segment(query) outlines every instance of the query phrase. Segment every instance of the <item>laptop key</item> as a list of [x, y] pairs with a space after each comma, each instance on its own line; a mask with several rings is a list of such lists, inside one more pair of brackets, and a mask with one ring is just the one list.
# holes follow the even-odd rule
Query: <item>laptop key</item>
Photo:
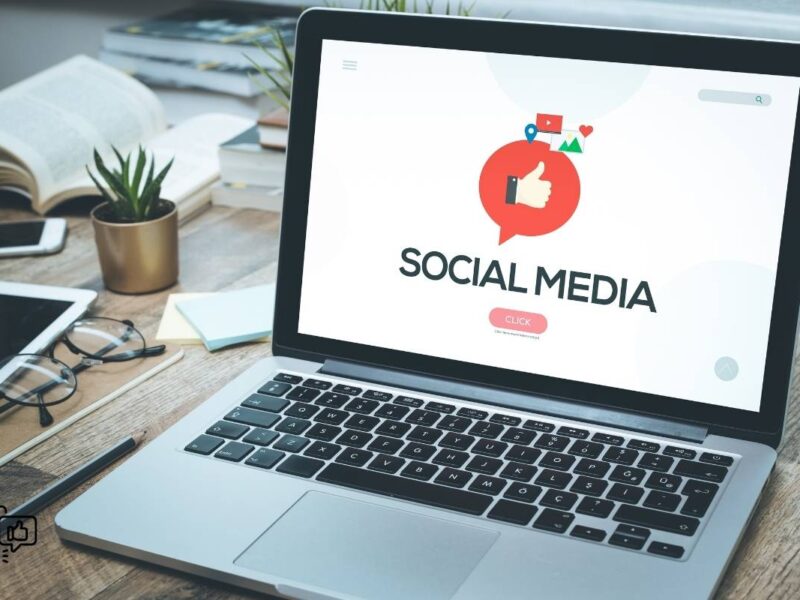
[[260, 448], [249, 457], [244, 463], [248, 465], [266, 469], [272, 468], [275, 464], [285, 456], [285, 453], [266, 448]]
[[258, 428], [253, 428], [242, 440], [243, 442], [261, 446], [265, 446], [269, 444], [277, 438], [279, 434], [277, 432], [270, 430]]
[[249, 431], [249, 427], [243, 425], [225, 421], [220, 421], [210, 427], [205, 432], [210, 435], [222, 437], [229, 439], [237, 439], [242, 436], [245, 432]]
[[612, 481], [626, 483], [633, 485], [637, 485], [642, 482], [646, 474], [645, 470], [632, 467], [626, 467], [621, 465], [614, 468], [608, 478]]
[[499, 500], [487, 515], [487, 518], [520, 525], [527, 525], [531, 520], [537, 511], [537, 507], [526, 504], [504, 500]]
[[310, 421], [293, 417], [285, 417], [275, 428], [274, 430], [285, 433], [298, 434], [302, 433], [312, 425]]
[[697, 479], [709, 481], [716, 483], [722, 482], [727, 474], [728, 468], [721, 466], [701, 463], [682, 459], [678, 463], [672, 472], [676, 475], [685, 476]]
[[520, 425], [522, 421], [519, 417], [502, 414], [495, 414], [490, 417], [490, 422], [513, 427]]
[[401, 473], [402, 476], [408, 477], [419, 480], [426, 481], [430, 479], [436, 473], [438, 469], [436, 466], [426, 463], [416, 461], [412, 461], [405, 467]]
[[539, 502], [540, 505], [563, 510], [568, 510], [578, 501], [578, 496], [570, 492], [548, 489]]
[[279, 416], [275, 414], [249, 408], [237, 407], [225, 415], [224, 419], [230, 421], [259, 427], [268, 428], [279, 420]]
[[680, 534], [690, 536], [695, 533], [700, 523], [698, 519], [651, 509], [622, 504], [613, 516], [614, 521]]
[[508, 444], [487, 439], [479, 439], [473, 447], [471, 451], [475, 454], [494, 457], [498, 457], [502, 456], [508, 448]]
[[386, 402], [392, 399], [393, 395], [389, 393], [382, 391], [372, 390], [368, 390], [363, 393], [363, 397], [367, 399], [381, 401]]
[[555, 430], [555, 425], [537, 420], [532, 419], [530, 420], [526, 420], [522, 427], [528, 429], [544, 433], [549, 433]]
[[339, 425], [347, 419], [349, 415], [348, 413], [334, 409], [324, 409], [315, 417], [315, 421], [331, 425]]
[[421, 409], [416, 409], [406, 418], [406, 422], [429, 427], [433, 426], [439, 419], [441, 415], [438, 413]]
[[500, 476], [509, 479], [526, 482], [530, 481], [537, 471], [536, 467], [513, 462], [508, 462], [500, 474]]
[[633, 449], [629, 449], [616, 447], [612, 447], [608, 449], [603, 457], [604, 461], [627, 465], [631, 465], [635, 462], [639, 455], [639, 452]]
[[539, 465], [543, 467], [565, 471], [569, 470], [572, 465], [577, 459], [574, 457], [569, 455], [556, 452], [547, 452], [539, 462]]
[[682, 478], [677, 476], [663, 473], [651, 473], [644, 485], [649, 488], [669, 492], [676, 492], [682, 482]]
[[384, 404], [375, 412], [375, 416], [386, 419], [395, 420], [401, 420], [410, 412], [410, 408], [394, 404]]
[[590, 496], [601, 496], [603, 492], [607, 489], [609, 483], [605, 480], [584, 476], [579, 476], [573, 485], [570, 489], [573, 492], [583, 494]]
[[697, 452], [694, 450], [678, 447], [670, 446], [666, 446], [662, 452], [667, 455], [679, 458], [683, 458], [691, 460], [697, 456]]
[[505, 432], [501, 438], [501, 441], [524, 446], [530, 444], [535, 438], [535, 433], [516, 427], [511, 427]]
[[469, 487], [472, 491], [495, 495], [499, 494], [506, 485], [505, 480], [485, 475], [478, 475], [473, 481]]
[[566, 532], [569, 527], [575, 519], [575, 515], [551, 508], [545, 508], [534, 522], [532, 527], [560, 534]]
[[342, 447], [338, 445], [330, 443], [318, 441], [314, 441], [305, 451], [304, 454], [313, 458], [328, 460], [333, 458], [340, 451]]
[[403, 457], [421, 461], [427, 461], [436, 451], [436, 447], [428, 444], [413, 442], [409, 442], [403, 449], [400, 454]]
[[432, 444], [444, 434], [440, 430], [422, 426], [417, 426], [406, 436], [408, 440], [422, 442]]
[[602, 542], [605, 538], [607, 534], [604, 530], [589, 527], [582, 525], [575, 525], [570, 532], [570, 536], [597, 542]]
[[198, 437], [184, 448], [187, 451], [204, 455], [209, 455], [220, 446], [224, 443], [224, 440], [219, 438], [203, 434]]
[[680, 503], [682, 499], [679, 495], [654, 490], [649, 492], [642, 505], [649, 508], [654, 508], [667, 511], [674, 511]]
[[538, 449], [518, 445], [514, 445], [507, 451], [505, 458], [508, 460], [528, 464], [533, 464], [539, 457], [543, 453]]
[[572, 475], [565, 473], [544, 468], [535, 481], [536, 484], [559, 489], [563, 489], [567, 487], [572, 479]]
[[306, 419], [313, 417], [321, 408], [312, 404], [295, 403], [287, 409], [284, 413], [285, 416], [289, 416]]
[[539, 437], [534, 446], [544, 450], [551, 450], [559, 452], [564, 450], [570, 442], [569, 438], [559, 436], [550, 434], [546, 434]]
[[606, 495], [607, 499], [634, 504], [638, 503], [638, 502], [644, 494], [644, 489], [620, 483], [615, 483]]
[[254, 446], [237, 442], [228, 442], [224, 447], [215, 453], [215, 457], [234, 462], [239, 462], [253, 450]]
[[362, 393], [362, 388], [357, 387], [343, 384], [338, 384], [333, 387], [333, 391], [339, 393], [348, 394], [346, 395], [356, 396]]
[[288, 393], [284, 398], [302, 402], [310, 402], [320, 395], [321, 391], [317, 389], [300, 386], [297, 386]]
[[[376, 434], [399, 438], [406, 434], [411, 428], [411, 424], [387, 420], [380, 424], [380, 425], [375, 431]], [[392, 405], [383, 405], [387, 407]]]
[[456, 468], [460, 468], [469, 458], [469, 454], [460, 451], [445, 449], [441, 449], [437, 455], [431, 460], [434, 464]]
[[467, 470], [485, 474], [488, 475], [493, 475], [499, 470], [503, 463], [499, 460], [493, 458], [476, 456], [465, 466]]
[[612, 511], [616, 505], [612, 501], [596, 498], [584, 497], [581, 501], [576, 509], [577, 512], [583, 514], [602, 518], [606, 518]]
[[352, 448], [345, 448], [345, 450], [338, 455], [335, 462], [359, 467], [365, 464], [374, 456], [372, 452], [364, 450]]
[[654, 541], [647, 547], [647, 552], [649, 553], [672, 558], [681, 558], [683, 555], [685, 550], [680, 546], [669, 544], [662, 542]]
[[439, 445], [445, 448], [460, 450], [466, 450], [474, 443], [476, 438], [465, 434], [456, 434], [451, 432], [446, 434], [439, 443]]
[[309, 439], [300, 436], [289, 434], [284, 434], [278, 441], [273, 444], [273, 448], [279, 450], [291, 452], [298, 452], [304, 448], [309, 443]]
[[430, 401], [425, 405], [425, 409], [442, 413], [449, 414], [455, 412], [456, 408], [455, 406], [450, 404], [434, 401]]
[[368, 447], [368, 450], [389, 454], [395, 454], [405, 444], [401, 439], [379, 436], [372, 441]]
[[484, 421], [480, 421], [475, 423], [469, 431], [470, 435], [486, 438], [493, 439], [497, 438], [504, 429], [502, 425], [495, 423]]
[[268, 396], [258, 393], [256, 393], [251, 395], [240, 404], [245, 407], [267, 411], [275, 413], [280, 412], [287, 406], [289, 405], [289, 401], [284, 398], [280, 398]]
[[288, 383], [276, 381], [270, 381], [258, 389], [259, 393], [268, 395], [273, 396], [282, 396], [292, 388], [292, 385]]
[[361, 414], [371, 414], [380, 404], [378, 401], [361, 398], [354, 398], [345, 405], [344, 409], [353, 412]]
[[651, 532], [647, 529], [626, 525], [619, 525], [609, 540], [609, 544], [636, 550], [642, 549]]
[[699, 518], [705, 515], [719, 487], [715, 484], [689, 479], [681, 490], [681, 494], [686, 495], [687, 499], [681, 509], [681, 514]]
[[510, 486], [505, 492], [504, 497], [525, 502], [532, 503], [541, 493], [543, 489], [539, 486], [514, 482]]
[[602, 452], [604, 448], [602, 444], [590, 442], [583, 440], [576, 440], [569, 449], [568, 453], [572, 455], [594, 459], [598, 458]]
[[424, 404], [423, 400], [406, 396], [397, 396], [393, 401], [393, 403], [408, 407], [416, 408], [420, 407]]
[[303, 385], [307, 387], [323, 390], [327, 390], [331, 388], [333, 384], [327, 381], [317, 379], [309, 378], [304, 381]]
[[378, 454], [367, 467], [369, 469], [389, 473], [394, 473], [404, 465], [406, 461], [403, 459], [398, 457], [382, 454]]
[[380, 422], [379, 418], [365, 415], [353, 414], [343, 425], [348, 428], [367, 432], [375, 428]]
[[308, 430], [305, 433], [306, 436], [311, 438], [329, 442], [336, 438], [342, 431], [342, 429], [338, 427], [330, 425], [320, 424], [319, 423], [314, 425]]
[[488, 412], [481, 410], [470, 408], [463, 407], [458, 410], [456, 414], [459, 416], [461, 416], [476, 420], [485, 420], [488, 416]]
[[718, 465], [725, 466], [729, 466], [733, 464], [733, 457], [729, 456], [712, 453], [705, 452], [700, 455], [699, 461], [705, 463]]
[[620, 445], [624, 442], [624, 438], [621, 436], [597, 432], [592, 436], [592, 440], [599, 443], [611, 445]]
[[351, 399], [348, 395], [331, 392], [324, 392], [315, 402], [317, 405], [329, 408], [340, 409]]
[[472, 477], [472, 474], [461, 470], [450, 468], [444, 468], [434, 481], [440, 484], [458, 488], [463, 488], [469, 481]]
[[463, 433], [474, 422], [470, 419], [453, 415], [447, 415], [442, 418], [436, 426], [437, 428], [452, 432]]
[[610, 468], [610, 464], [603, 462], [584, 458], [580, 460], [578, 464], [574, 467], [574, 472], [581, 475], [585, 475], [599, 478], [604, 477]]
[[352, 447], [356, 447], [360, 448], [366, 445], [373, 437], [371, 434], [353, 430], [346, 430], [336, 439], [337, 443]]
[[586, 439], [589, 435], [589, 431], [584, 429], [568, 426], [561, 426], [557, 432], [559, 435], [571, 437], [581, 439]]
[[325, 465], [324, 461], [299, 455], [291, 455], [278, 465], [276, 471], [282, 473], [293, 475], [306, 478], [310, 478]]
[[641, 450], [647, 452], [655, 453], [659, 452], [660, 448], [660, 444], [642, 440], [632, 439], [627, 443], [627, 447], [636, 450]]
[[411, 501], [474, 515], [482, 515], [493, 501], [491, 496], [455, 489], [402, 477], [361, 469], [334, 463], [324, 468], [317, 477], [317, 481], [336, 484], [351, 488]]
[[667, 472], [674, 462], [674, 458], [668, 456], [649, 453], [645, 453], [638, 462], [638, 466], [656, 471], [660, 471]]
[[284, 373], [278, 373], [272, 378], [276, 381], [288, 383], [292, 384], [296, 384], [301, 383], [303, 378], [301, 376]]

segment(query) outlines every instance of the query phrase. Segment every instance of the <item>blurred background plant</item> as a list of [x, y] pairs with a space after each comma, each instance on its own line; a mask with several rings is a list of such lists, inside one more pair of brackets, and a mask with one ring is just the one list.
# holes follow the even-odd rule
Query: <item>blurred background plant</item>
[[[277, 66], [269, 69], [249, 55], [244, 55], [261, 76], [271, 82], [274, 88], [269, 88], [253, 75], [253, 80], [269, 98], [284, 109], [289, 110], [291, 95], [292, 74], [294, 63], [294, 53], [292, 48], [288, 46], [284, 37], [279, 31], [273, 30], [276, 47], [270, 48], [259, 43], [255, 43], [265, 60]], [[436, 0], [361, 0], [359, 10], [407, 13], [440, 14], [458, 16], [471, 16], [476, 2], [468, 3], [461, 2], [453, 3], [449, 0], [437, 4]], [[342, 7], [336, 2], [329, 2], [328, 6], [334, 8]]]

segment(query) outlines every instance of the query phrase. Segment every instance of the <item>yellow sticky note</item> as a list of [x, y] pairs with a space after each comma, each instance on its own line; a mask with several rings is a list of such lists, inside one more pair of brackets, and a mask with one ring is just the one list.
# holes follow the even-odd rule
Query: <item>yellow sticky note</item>
[[202, 339], [196, 331], [176, 308], [176, 302], [212, 295], [209, 293], [176, 293], [169, 295], [156, 336], [156, 340], [163, 342], [168, 342], [186, 345], [187, 344], [203, 344]]

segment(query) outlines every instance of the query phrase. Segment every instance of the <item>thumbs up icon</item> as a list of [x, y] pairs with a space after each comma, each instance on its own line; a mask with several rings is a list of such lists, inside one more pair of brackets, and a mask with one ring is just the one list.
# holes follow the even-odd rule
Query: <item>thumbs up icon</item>
[[543, 161], [540, 161], [531, 172], [521, 178], [509, 177], [506, 203], [520, 204], [539, 209], [544, 208], [550, 197], [552, 189], [552, 182], [541, 179], [546, 169]]
[[35, 544], [37, 540], [37, 525], [35, 517], [26, 517], [12, 517], [4, 520], [0, 529], [0, 545], [9, 547], [11, 552], [15, 552], [22, 546], [31, 546]]

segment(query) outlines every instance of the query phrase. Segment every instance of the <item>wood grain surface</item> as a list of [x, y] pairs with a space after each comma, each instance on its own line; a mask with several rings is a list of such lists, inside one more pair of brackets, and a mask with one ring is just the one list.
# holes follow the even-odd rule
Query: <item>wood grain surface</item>
[[[94, 314], [130, 319], [152, 340], [169, 292], [201, 292], [233, 289], [275, 281], [279, 217], [272, 213], [214, 207], [184, 225], [180, 232], [180, 280], [172, 289], [137, 297], [116, 294], [103, 289], [90, 224], [80, 205], [68, 217], [70, 231], [65, 250], [53, 256], [0, 259], [0, 280], [89, 288], [101, 293]], [[1, 468], [0, 466], [0, 502], [10, 507], [27, 499], [50, 482], [82, 464], [88, 457], [137, 430], [146, 429], [152, 439], [256, 361], [270, 353], [269, 344], [250, 344], [209, 354], [202, 346], [186, 346], [183, 360]], [[36, 546], [21, 549], [5, 564], [0, 563], [0, 598], [120, 599], [125, 598], [254, 598], [254, 594], [198, 578], [61, 542], [53, 529], [53, 515], [104, 474], [99, 475], [39, 514], [39, 540]], [[797, 401], [798, 382], [794, 380], [784, 443], [773, 478], [718, 591], [718, 598], [799, 598], [800, 590], [800, 406]], [[31, 217], [25, 205], [0, 197], [0, 221]]]

